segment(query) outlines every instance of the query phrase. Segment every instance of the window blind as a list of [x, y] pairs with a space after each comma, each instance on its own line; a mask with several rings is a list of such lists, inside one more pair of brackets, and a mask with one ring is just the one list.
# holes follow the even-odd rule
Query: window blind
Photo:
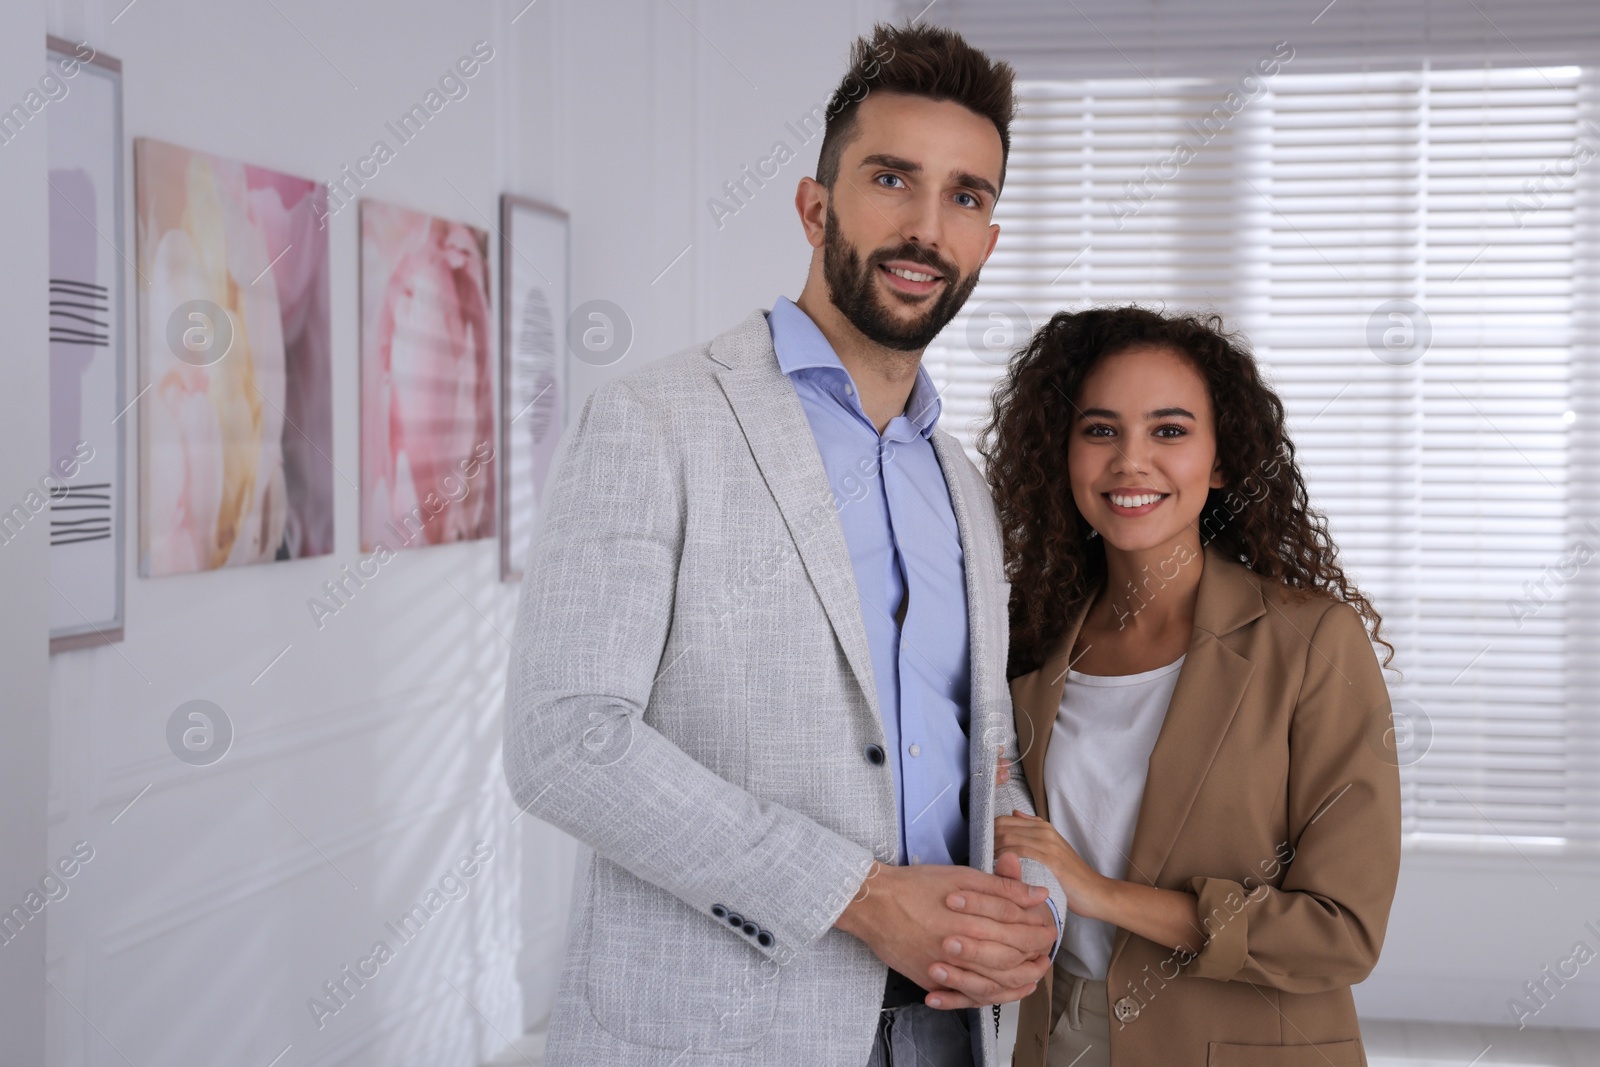
[[1402, 748], [1405, 832], [1413, 844], [1535, 850], [1592, 850], [1600, 840], [1600, 510], [1594, 503], [1600, 452], [1600, 331], [1595, 320], [1600, 142], [1593, 68], [1577, 65], [1397, 65], [1297, 70], [1291, 57], [1233, 112], [1227, 95], [1242, 90], [1237, 70], [1211, 76], [1024, 80], [1005, 189], [995, 212], [1002, 238], [966, 308], [923, 357], [944, 392], [946, 426], [969, 446], [1006, 360], [1054, 311], [1124, 301], [1179, 310], [1218, 310], [1247, 337], [1285, 403], [1314, 504], [1327, 515], [1347, 569], [1378, 606], [1398, 653], [1389, 676]]

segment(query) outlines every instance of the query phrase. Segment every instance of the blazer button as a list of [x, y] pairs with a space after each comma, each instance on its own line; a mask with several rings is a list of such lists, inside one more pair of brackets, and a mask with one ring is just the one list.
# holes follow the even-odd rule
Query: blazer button
[[744, 935], [748, 937], [755, 937], [761, 929], [752, 921], [747, 920], [741, 925], [741, 930]]
[[711, 907], [711, 914], [718, 919], [725, 919], [728, 913], [727, 909], [721, 904], [713, 904]]
[[737, 928], [742, 927], [744, 920], [738, 913], [730, 912], [726, 915], [726, 920], [730, 926]]
[[763, 929], [757, 933], [756, 937], [757, 943], [766, 948], [770, 948], [775, 942], [774, 935]]
[[1126, 1023], [1137, 1019], [1141, 1010], [1139, 1002], [1130, 997], [1123, 997], [1116, 1002], [1113, 1010], [1119, 1021]]
[[872, 743], [867, 745], [864, 751], [866, 759], [872, 764], [876, 766], [881, 765], [885, 762], [885, 753], [882, 747], [875, 743]]

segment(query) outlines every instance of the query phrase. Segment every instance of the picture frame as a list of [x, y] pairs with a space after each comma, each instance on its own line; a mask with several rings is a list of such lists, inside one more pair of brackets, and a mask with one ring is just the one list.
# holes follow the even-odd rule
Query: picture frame
[[81, 43], [50, 35], [46, 39], [47, 75], [61, 94], [51, 98], [48, 127], [50, 439], [50, 468], [39, 481], [49, 501], [50, 654], [121, 641], [124, 637], [126, 517], [124, 416], [131, 405], [126, 398], [127, 316], [122, 89], [122, 62]]
[[501, 407], [500, 411], [501, 493], [500, 549], [502, 582], [520, 582], [545, 485], [559, 440], [566, 429], [569, 381], [566, 333], [570, 294], [570, 217], [565, 210], [534, 199], [508, 193], [502, 195], [500, 217], [500, 325]]

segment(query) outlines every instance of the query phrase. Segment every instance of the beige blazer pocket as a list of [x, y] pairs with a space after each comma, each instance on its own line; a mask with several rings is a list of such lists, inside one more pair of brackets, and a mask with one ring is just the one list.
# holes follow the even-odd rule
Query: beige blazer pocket
[[1209, 1043], [1208, 1067], [1365, 1067], [1365, 1058], [1358, 1040], [1341, 1041], [1301, 1045], [1265, 1045], [1213, 1042]]

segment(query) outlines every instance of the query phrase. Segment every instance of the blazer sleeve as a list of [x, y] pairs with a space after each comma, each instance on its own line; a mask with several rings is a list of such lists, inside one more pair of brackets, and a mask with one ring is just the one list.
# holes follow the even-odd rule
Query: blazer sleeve
[[1290, 839], [1278, 851], [1283, 866], [1281, 885], [1203, 877], [1190, 879], [1208, 941], [1184, 969], [1191, 975], [1219, 980], [1239, 980], [1300, 994], [1324, 991], [1361, 982], [1377, 963], [1396, 885], [1400, 859], [1400, 792], [1387, 689], [1360, 616], [1347, 604], [1337, 603], [1323, 614], [1309, 640], [1303, 678], [1289, 733], [1288, 807]]
[[752, 948], [783, 963], [825, 934], [861, 886], [874, 858], [869, 849], [784, 806], [759, 799], [703, 766], [650, 725], [644, 715], [670, 634], [686, 507], [678, 466], [648, 410], [622, 382], [612, 382], [593, 393], [559, 450], [525, 570], [508, 672], [504, 767], [517, 806], [589, 844], [594, 851], [709, 916], [715, 904], [754, 922], [772, 935], [770, 946], [749, 938]]

